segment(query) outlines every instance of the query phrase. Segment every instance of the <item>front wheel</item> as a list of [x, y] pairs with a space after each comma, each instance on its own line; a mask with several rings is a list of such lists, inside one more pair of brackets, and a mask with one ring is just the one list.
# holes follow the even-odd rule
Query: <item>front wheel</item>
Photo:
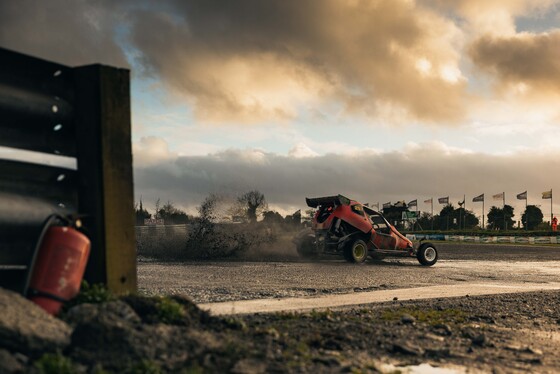
[[363, 263], [366, 259], [368, 255], [368, 250], [367, 245], [362, 239], [356, 239], [352, 244], [345, 247], [344, 251], [344, 255], [345, 259], [349, 262], [358, 263]]
[[422, 243], [418, 249], [417, 254], [417, 258], [421, 265], [426, 266], [432, 266], [437, 262], [438, 258], [438, 254], [437, 250], [433, 244], [429, 243]]

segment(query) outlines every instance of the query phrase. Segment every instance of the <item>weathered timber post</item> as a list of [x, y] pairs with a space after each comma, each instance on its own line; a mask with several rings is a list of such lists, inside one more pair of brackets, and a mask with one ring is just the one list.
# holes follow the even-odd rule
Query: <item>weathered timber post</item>
[[84, 220], [85, 226], [91, 229], [92, 252], [85, 275], [86, 280], [93, 283], [105, 283], [112, 292], [119, 294], [135, 291], [137, 282], [133, 203], [133, 183], [130, 114], [130, 96], [129, 71], [96, 64], [73, 69], [76, 95], [76, 120], [77, 160], [79, 175], [79, 212], [85, 215]]

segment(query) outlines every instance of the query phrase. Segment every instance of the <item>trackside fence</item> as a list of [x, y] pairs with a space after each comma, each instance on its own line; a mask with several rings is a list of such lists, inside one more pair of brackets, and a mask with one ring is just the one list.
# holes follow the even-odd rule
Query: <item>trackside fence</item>
[[492, 243], [541, 244], [560, 244], [560, 236], [476, 236], [454, 235], [432, 234], [407, 234], [406, 236], [411, 240], [419, 240], [423, 238], [427, 240], [447, 241], [454, 242]]

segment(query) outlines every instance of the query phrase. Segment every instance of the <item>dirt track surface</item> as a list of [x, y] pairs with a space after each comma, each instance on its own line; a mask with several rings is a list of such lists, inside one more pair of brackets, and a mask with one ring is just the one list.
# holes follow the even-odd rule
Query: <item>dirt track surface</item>
[[[347, 307], [337, 311], [314, 311], [301, 314], [284, 313], [245, 315], [241, 317], [239, 342], [252, 342], [255, 358], [248, 354], [233, 367], [240, 372], [283, 372], [306, 373], [324, 372], [441, 373], [557, 373], [560, 366], [560, 291], [529, 293], [403, 301], [398, 299], [378, 304]], [[314, 262], [302, 261], [292, 252], [251, 255], [243, 261], [195, 262], [180, 264], [145, 262], [139, 263], [139, 287], [146, 293], [174, 293], [187, 295], [199, 303], [253, 299], [303, 297], [315, 298], [329, 295], [356, 296], [378, 290], [392, 290], [421, 287], [468, 285], [473, 283], [501, 285], [526, 284], [531, 286], [550, 285], [560, 280], [560, 246], [523, 246], [438, 243], [440, 261], [432, 268], [421, 267], [415, 259], [392, 259], [355, 265], [333, 258]]]
[[316, 261], [301, 261], [294, 252], [266, 254], [259, 257], [255, 255], [245, 261], [226, 261], [173, 263], [139, 262], [139, 290], [148, 294], [185, 294], [198, 303], [202, 303], [263, 298], [280, 298], [313, 296], [438, 285], [450, 285], [476, 282], [509, 283], [548, 283], [560, 280], [560, 247], [542, 246], [479, 245], [438, 243], [440, 261], [434, 267], [423, 267], [414, 259], [387, 259], [380, 261], [370, 261], [360, 265], [350, 264], [336, 258], [327, 258]]
[[270, 343], [260, 345], [271, 347], [267, 355], [267, 370], [274, 371], [276, 362], [280, 362], [279, 371], [311, 373], [321, 372], [396, 373], [558, 373], [560, 366], [560, 292], [540, 292], [535, 293], [443, 299], [409, 302], [394, 301], [336, 312], [332, 311], [312, 312], [295, 317], [289, 314], [277, 314], [249, 315], [243, 317], [250, 329], [258, 329]]

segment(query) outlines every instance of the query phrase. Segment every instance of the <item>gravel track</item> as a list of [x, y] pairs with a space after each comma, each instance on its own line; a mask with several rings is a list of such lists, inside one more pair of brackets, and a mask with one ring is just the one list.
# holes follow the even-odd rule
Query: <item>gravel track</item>
[[[301, 314], [251, 314], [240, 317], [239, 344], [255, 344], [248, 351], [253, 352], [234, 365], [237, 372], [343, 373], [347, 372], [404, 373], [422, 372], [459, 373], [557, 373], [560, 366], [560, 291], [547, 291], [519, 294], [457, 297], [407, 301], [397, 300], [336, 310], [314, 311]], [[237, 300], [342, 294], [349, 295], [378, 290], [391, 290], [403, 288], [481, 283], [510, 285], [514, 283], [551, 284], [560, 280], [560, 246], [540, 246], [489, 244], [437, 243], [440, 260], [434, 267], [421, 267], [415, 259], [389, 259], [356, 265], [332, 258], [313, 262], [301, 261], [290, 247], [283, 252], [248, 255], [244, 260], [176, 263], [139, 262], [139, 289], [148, 294], [184, 294], [198, 303]], [[229, 331], [231, 340], [236, 331]]]
[[140, 262], [138, 269], [140, 291], [149, 294], [183, 294], [200, 303], [267, 298], [299, 297], [435, 285], [451, 285], [466, 282], [518, 283], [525, 282], [544, 283], [557, 281], [560, 277], [560, 246], [539, 246], [443, 243], [437, 243], [440, 260], [434, 267], [421, 267], [415, 259], [386, 259], [382, 261], [370, 261], [360, 265], [350, 264], [336, 258], [328, 258], [312, 262], [301, 261], [290, 247], [284, 254], [254, 255], [242, 261], [215, 261], [176, 263]]

